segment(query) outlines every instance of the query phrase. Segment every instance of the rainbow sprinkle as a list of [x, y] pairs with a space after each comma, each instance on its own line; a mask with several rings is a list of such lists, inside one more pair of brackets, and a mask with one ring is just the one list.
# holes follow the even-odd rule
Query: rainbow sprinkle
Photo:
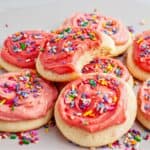
[[16, 140], [16, 139], [18, 140], [18, 144], [21, 145], [28, 145], [32, 143], [38, 143], [39, 141], [38, 133], [37, 130], [30, 130], [32, 131], [22, 132], [16, 133], [12, 133], [0, 132], [0, 139], [7, 139]]

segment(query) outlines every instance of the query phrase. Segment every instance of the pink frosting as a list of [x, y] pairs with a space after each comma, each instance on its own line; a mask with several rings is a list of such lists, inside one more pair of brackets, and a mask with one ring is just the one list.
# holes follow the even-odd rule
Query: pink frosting
[[138, 96], [138, 102], [139, 108], [142, 113], [146, 119], [150, 120], [150, 79], [148, 79], [148, 80], [144, 82], [139, 91]]
[[85, 28], [86, 27], [90, 28], [95, 29], [99, 32], [103, 32], [110, 36], [115, 42], [116, 45], [120, 45], [124, 44], [128, 41], [129, 37], [129, 34], [127, 28], [118, 20], [111, 17], [104, 16], [99, 14], [100, 13], [77, 13], [73, 15], [64, 22], [63, 26], [72, 26]]
[[86, 75], [81, 78], [70, 83], [65, 86], [58, 99], [58, 110], [60, 114], [62, 119], [68, 124], [71, 126], [75, 126], [75, 127], [83, 129], [89, 132], [95, 132], [103, 130], [106, 128], [116, 125], [121, 124], [126, 120], [126, 118], [125, 114], [127, 101], [126, 100], [127, 97], [125, 96], [126, 90], [125, 86], [115, 78], [112, 76], [105, 76], [102, 74], [100, 75], [97, 74], [93, 75]]
[[101, 40], [101, 35], [91, 29], [86, 28], [82, 28], [68, 27], [70, 28], [66, 28], [59, 30], [54, 31], [56, 32], [51, 33], [49, 38], [45, 45], [44, 50], [39, 54], [39, 58], [45, 70], [49, 70], [58, 74], [65, 74], [69, 73], [78, 72], [77, 65], [76, 67], [77, 59], [86, 52], [89, 51], [91, 54], [101, 46], [102, 38]]
[[0, 120], [9, 121], [19, 121], [24, 120], [37, 119], [46, 115], [49, 110], [53, 107], [55, 100], [57, 96], [57, 91], [55, 87], [50, 83], [46, 82], [37, 76], [35, 72], [31, 70], [23, 70], [23, 71], [16, 73], [8, 73], [0, 76]]

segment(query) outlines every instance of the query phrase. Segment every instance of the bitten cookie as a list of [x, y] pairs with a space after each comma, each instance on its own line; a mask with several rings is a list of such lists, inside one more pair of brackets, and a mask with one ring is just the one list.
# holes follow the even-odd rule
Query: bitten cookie
[[123, 24], [120, 20], [110, 17], [102, 15], [101, 15], [98, 13], [77, 13], [68, 18], [64, 21], [63, 26], [72, 26], [84, 28], [88, 27], [98, 31], [98, 32], [102, 32], [107, 35], [110, 39], [112, 41], [109, 41], [108, 45], [112, 45], [112, 49], [103, 49], [102, 53], [104, 54], [102, 55], [117, 56], [123, 53], [124, 53], [131, 44], [132, 41], [131, 36], [127, 28]]
[[18, 32], [11, 35], [7, 37], [7, 38], [4, 42], [3, 46], [0, 53], [0, 64], [5, 70], [10, 71], [18, 71], [25, 68], [30, 68], [35, 69], [35, 59], [36, 59], [38, 55], [40, 50], [42, 50], [42, 48], [44, 45], [45, 40], [48, 34], [46, 32], [42, 31], [21, 31], [23, 32]]
[[[89, 28], [80, 28], [71, 27], [63, 29], [54, 31], [50, 36], [45, 45], [43, 52], [40, 53], [37, 60], [36, 65], [37, 70], [41, 76], [47, 79], [48, 80], [59, 82], [65, 82], [73, 80], [81, 76], [82, 75], [81, 70], [83, 66], [84, 65], [90, 62], [93, 58], [101, 55], [100, 50], [103, 48], [105, 48], [104, 43], [106, 39], [104, 39], [104, 34], [100, 34], [97, 32]], [[109, 45], [105, 46], [109, 48]]]
[[12, 73], [8, 73], [1, 75], [0, 76], [0, 131], [11, 132], [17, 132], [24, 131], [32, 129], [37, 128], [47, 123], [52, 116], [54, 103], [57, 96], [57, 91], [55, 87], [51, 84], [46, 82], [37, 76], [37, 75], [34, 71], [30, 70], [21, 70], [23, 71]]
[[137, 107], [136, 100], [135, 96], [130, 86], [122, 80], [113, 76], [104, 74], [95, 74], [91, 75], [86, 75], [81, 78], [71, 82], [64, 87], [57, 100], [55, 107], [55, 114], [56, 124], [59, 129], [64, 136], [69, 140], [79, 145], [87, 147], [96, 147], [108, 144], [113, 142], [120, 138], [124, 134], [128, 131], [133, 124], [136, 116]]
[[143, 81], [148, 80], [146, 79], [150, 78], [150, 29], [149, 31], [145, 31], [142, 33], [137, 35], [135, 38], [131, 47], [128, 51], [127, 60], [127, 66], [129, 70], [135, 78], [136, 78]]
[[116, 59], [103, 57], [98, 57], [100, 58], [96, 58], [90, 62], [91, 63], [85, 65], [82, 69], [82, 73], [85, 74], [93, 73], [96, 72], [102, 74], [100, 73], [110, 74], [122, 79], [127, 82], [132, 86], [133, 86], [133, 79], [126, 67], [125, 67], [121, 61]]
[[148, 79], [148, 80], [144, 82], [142, 86], [140, 88], [138, 92], [138, 109], [137, 118], [142, 125], [148, 129], [150, 129], [150, 79]]

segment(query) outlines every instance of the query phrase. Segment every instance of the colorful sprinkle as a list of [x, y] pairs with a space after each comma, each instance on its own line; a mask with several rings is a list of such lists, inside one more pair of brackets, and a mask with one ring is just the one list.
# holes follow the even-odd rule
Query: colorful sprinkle
[[90, 81], [89, 79], [89, 84], [93, 87], [97, 86], [96, 85], [96, 81], [92, 79]]
[[18, 140], [18, 144], [21, 145], [28, 145], [32, 143], [37, 143], [39, 140], [38, 134], [37, 130], [30, 130], [32, 131], [22, 132], [16, 133], [12, 133], [0, 132], [0, 139], [8, 139], [8, 138], [12, 140]]
[[20, 43], [20, 47], [23, 51], [24, 50], [27, 48], [27, 45], [24, 43]]

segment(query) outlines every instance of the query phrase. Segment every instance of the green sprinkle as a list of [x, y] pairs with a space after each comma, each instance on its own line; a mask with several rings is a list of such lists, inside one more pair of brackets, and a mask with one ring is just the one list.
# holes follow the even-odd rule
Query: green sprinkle
[[31, 73], [27, 73], [26, 75], [27, 77], [31, 77]]
[[90, 33], [89, 32], [89, 37], [92, 41], [94, 39], [94, 35]]
[[141, 137], [137, 135], [137, 136], [134, 137], [134, 139], [138, 142], [142, 141], [141, 140]]
[[71, 29], [72, 28], [66, 28], [64, 31], [68, 33], [70, 33]]
[[94, 87], [96, 86], [96, 81], [92, 79], [90, 81], [89, 79], [89, 84]]
[[10, 137], [10, 139], [16, 139], [17, 137], [17, 135], [15, 134], [11, 134]]
[[27, 48], [27, 45], [24, 43], [20, 43], [20, 47], [23, 51], [24, 50]]
[[57, 36], [62, 39], [63, 37], [64, 39], [64, 34], [62, 33], [61, 33]]
[[22, 140], [23, 144], [30, 144], [30, 141], [26, 139], [24, 139]]
[[105, 70], [104, 69], [103, 73], [107, 73], [109, 71]]
[[72, 99], [74, 99], [76, 96], [72, 94], [71, 94], [68, 96]]
[[88, 22], [86, 21], [84, 22], [82, 22], [81, 25], [82, 27], [86, 27], [88, 24]]
[[14, 105], [12, 105], [11, 110], [12, 111], [14, 111], [15, 108]]

